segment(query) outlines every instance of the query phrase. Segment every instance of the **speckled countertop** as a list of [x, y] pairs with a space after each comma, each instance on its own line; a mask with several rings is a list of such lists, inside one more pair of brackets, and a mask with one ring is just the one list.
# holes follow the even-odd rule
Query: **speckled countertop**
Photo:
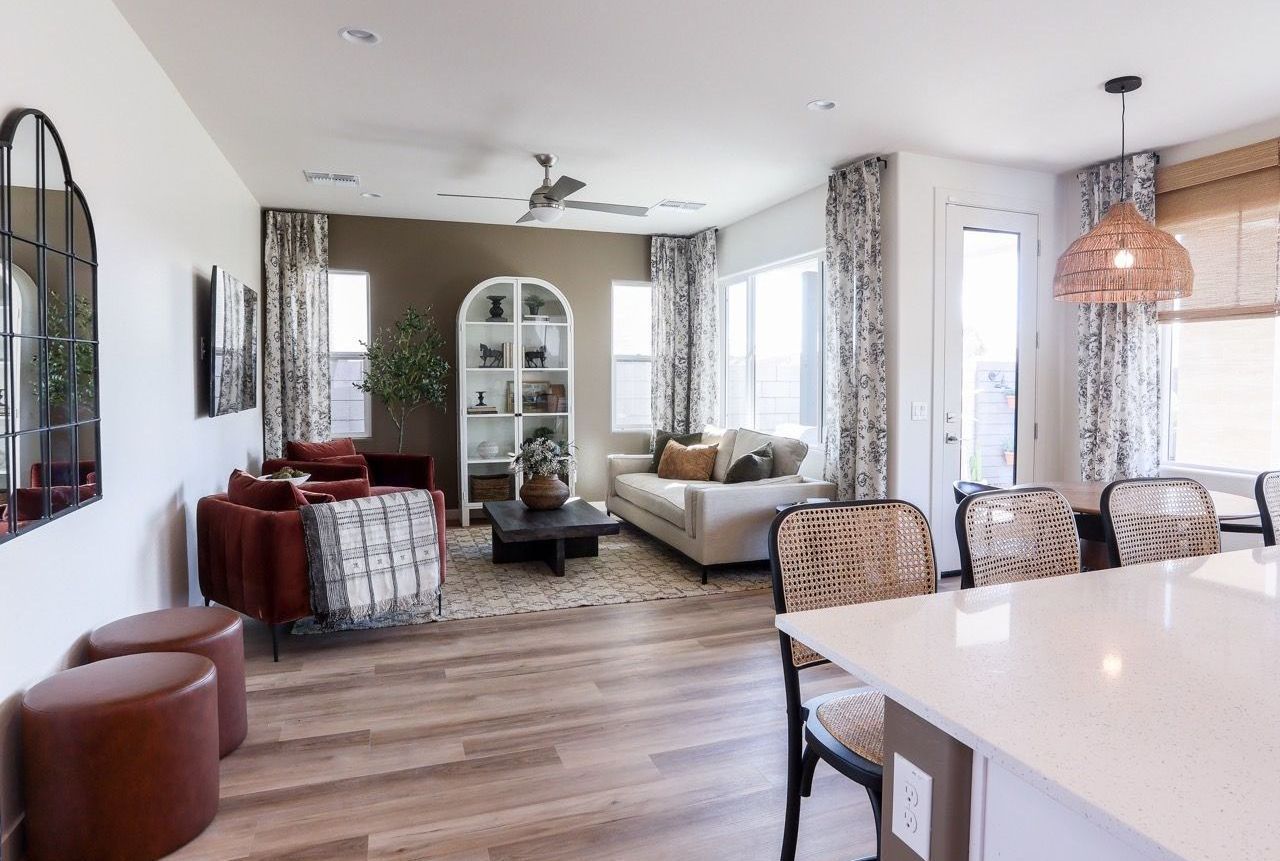
[[1266, 548], [1031, 582], [778, 616], [777, 626], [974, 749], [995, 761], [1152, 857], [1190, 861], [1280, 859], [1280, 820], [1275, 813], [1280, 791], [1280, 548]]

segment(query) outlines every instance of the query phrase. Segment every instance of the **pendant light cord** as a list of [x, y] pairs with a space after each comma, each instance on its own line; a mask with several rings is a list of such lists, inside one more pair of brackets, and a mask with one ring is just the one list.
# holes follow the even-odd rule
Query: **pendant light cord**
[[1122, 193], [1121, 202], [1127, 200], [1126, 164], [1127, 158], [1126, 153], [1125, 122], [1126, 109], [1125, 92], [1121, 91], [1122, 105], [1122, 119], [1121, 142], [1122, 155], [1121, 156], [1121, 171]]

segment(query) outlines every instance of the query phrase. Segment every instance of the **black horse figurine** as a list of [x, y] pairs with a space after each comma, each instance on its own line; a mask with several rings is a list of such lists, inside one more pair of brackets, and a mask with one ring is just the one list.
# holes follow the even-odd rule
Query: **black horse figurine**
[[530, 368], [537, 367], [545, 368], [547, 351], [545, 345], [535, 350], [525, 351], [525, 366]]
[[492, 348], [482, 343], [479, 346], [481, 367], [486, 368], [490, 367], [495, 368], [501, 367], [502, 355], [502, 348]]

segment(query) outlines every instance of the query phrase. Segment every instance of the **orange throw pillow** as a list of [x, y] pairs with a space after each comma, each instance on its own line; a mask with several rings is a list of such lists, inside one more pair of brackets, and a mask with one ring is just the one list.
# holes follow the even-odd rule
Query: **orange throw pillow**
[[707, 481], [711, 478], [717, 454], [718, 445], [696, 445], [686, 446], [670, 439], [663, 450], [657, 471], [658, 477], [666, 479]]

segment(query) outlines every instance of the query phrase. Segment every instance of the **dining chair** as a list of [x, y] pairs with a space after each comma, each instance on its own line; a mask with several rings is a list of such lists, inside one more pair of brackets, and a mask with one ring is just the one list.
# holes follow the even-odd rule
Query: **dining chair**
[[[780, 614], [932, 593], [936, 590], [937, 572], [929, 524], [920, 509], [900, 500], [865, 501], [804, 504], [788, 508], [774, 518], [769, 541], [775, 610]], [[881, 797], [883, 780], [883, 694], [870, 688], [847, 689], [802, 701], [798, 671], [828, 662], [825, 658], [779, 630], [788, 719], [788, 775], [782, 861], [791, 861], [795, 857], [801, 798], [810, 796], [814, 771], [820, 759], [867, 790], [875, 822], [879, 858]]]
[[972, 481], [958, 480], [953, 482], [953, 492], [956, 504], [963, 502], [965, 498], [973, 494], [998, 489], [996, 486]]
[[1277, 542], [1277, 531], [1280, 527], [1280, 470], [1261, 473], [1255, 483], [1255, 495], [1259, 509], [1265, 546], [1275, 546]]
[[967, 496], [956, 509], [955, 526], [961, 561], [961, 587], [965, 589], [1077, 573], [1081, 570], [1081, 552], [1075, 517], [1069, 503], [1060, 493], [1044, 486], [986, 491]]
[[1220, 527], [1215, 507], [1209, 492], [1198, 482], [1184, 478], [1142, 478], [1116, 480], [1104, 488], [1100, 502], [1101, 514], [1112, 566], [1119, 566], [1215, 554], [1221, 551]]

